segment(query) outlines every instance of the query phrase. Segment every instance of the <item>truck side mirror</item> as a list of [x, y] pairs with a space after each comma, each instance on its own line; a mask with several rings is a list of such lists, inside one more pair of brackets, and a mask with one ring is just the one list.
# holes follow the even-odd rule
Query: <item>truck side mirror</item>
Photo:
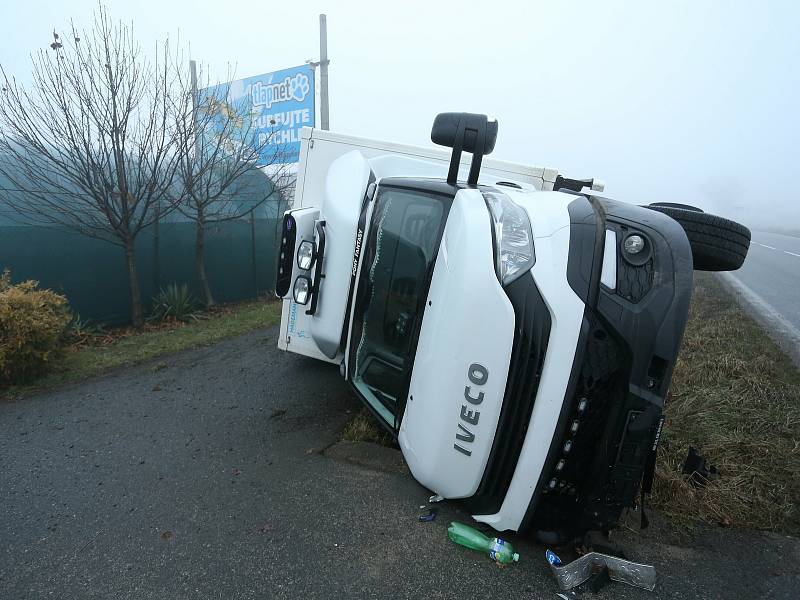
[[494, 119], [489, 119], [486, 115], [480, 114], [451, 112], [438, 114], [434, 121], [431, 133], [431, 141], [435, 144], [453, 148], [447, 180], [451, 185], [456, 183], [462, 151], [471, 152], [473, 156], [467, 183], [471, 185], [477, 185], [483, 155], [492, 153], [495, 145], [498, 129], [498, 122]]

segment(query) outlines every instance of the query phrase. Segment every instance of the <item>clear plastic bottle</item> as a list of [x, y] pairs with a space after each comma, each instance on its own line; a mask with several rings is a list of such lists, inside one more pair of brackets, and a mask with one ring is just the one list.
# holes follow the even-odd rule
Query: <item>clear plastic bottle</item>
[[490, 538], [473, 528], [458, 522], [452, 522], [448, 529], [448, 537], [454, 542], [469, 548], [487, 553], [489, 557], [501, 564], [509, 564], [519, 560], [519, 555], [513, 549], [512, 545], [501, 538]]

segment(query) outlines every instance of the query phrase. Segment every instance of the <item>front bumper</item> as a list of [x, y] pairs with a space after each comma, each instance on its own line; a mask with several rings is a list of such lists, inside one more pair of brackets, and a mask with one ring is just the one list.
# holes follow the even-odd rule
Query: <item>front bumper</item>
[[[567, 267], [558, 274], [531, 271], [548, 309], [553, 325], [536, 396], [514, 471], [498, 511], [474, 517], [502, 530], [531, 528], [542, 531], [576, 532], [614, 527], [623, 509], [634, 505], [660, 429], [663, 405], [686, 320], [692, 280], [691, 252], [684, 231], [676, 224], [647, 209], [602, 199], [579, 196], [570, 205], [570, 224], [566, 243], [555, 234], [546, 242], [537, 240], [537, 262], [542, 245], [550, 252], [568, 248]], [[649, 259], [632, 264], [622, 256], [621, 243], [632, 231], [644, 235], [649, 242]], [[616, 277], [601, 279], [606, 232], [615, 232]], [[562, 291], [554, 295], [554, 282], [568, 285], [574, 302]], [[496, 441], [514, 432], [497, 432]], [[566, 335], [571, 345], [566, 349], [562, 346]]]

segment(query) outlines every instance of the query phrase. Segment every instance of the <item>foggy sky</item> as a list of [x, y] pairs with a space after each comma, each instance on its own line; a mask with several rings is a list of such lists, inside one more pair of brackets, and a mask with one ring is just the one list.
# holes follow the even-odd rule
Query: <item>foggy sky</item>
[[[568, 176], [604, 178], [607, 196], [638, 203], [669, 201], [693, 204], [756, 227], [773, 226], [800, 229], [799, 164], [800, 2], [754, 2], [510, 2], [409, 2], [243, 2], [235, 0], [109, 2], [111, 16], [131, 22], [145, 50], [167, 35], [191, 46], [191, 57], [207, 65], [213, 78], [224, 79], [230, 63], [240, 78], [318, 60], [318, 13], [328, 14], [330, 69], [331, 129], [341, 132], [427, 146], [433, 116], [442, 111], [484, 112], [498, 118], [500, 126], [494, 158], [555, 167]], [[51, 43], [53, 27], [66, 33], [70, 18], [87, 25], [96, 6], [92, 0], [4, 2], [0, 10], [0, 64], [24, 81], [29, 71], [29, 53]]]

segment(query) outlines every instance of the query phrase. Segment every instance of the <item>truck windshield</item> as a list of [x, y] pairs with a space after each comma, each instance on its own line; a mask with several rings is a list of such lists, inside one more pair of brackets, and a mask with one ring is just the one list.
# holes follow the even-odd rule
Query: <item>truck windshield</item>
[[417, 334], [421, 320], [432, 271], [448, 207], [447, 198], [441, 195], [414, 190], [387, 187], [379, 189], [373, 212], [370, 231], [364, 250], [353, 318], [350, 353], [352, 381], [357, 390], [388, 425], [398, 427], [412, 368]]

